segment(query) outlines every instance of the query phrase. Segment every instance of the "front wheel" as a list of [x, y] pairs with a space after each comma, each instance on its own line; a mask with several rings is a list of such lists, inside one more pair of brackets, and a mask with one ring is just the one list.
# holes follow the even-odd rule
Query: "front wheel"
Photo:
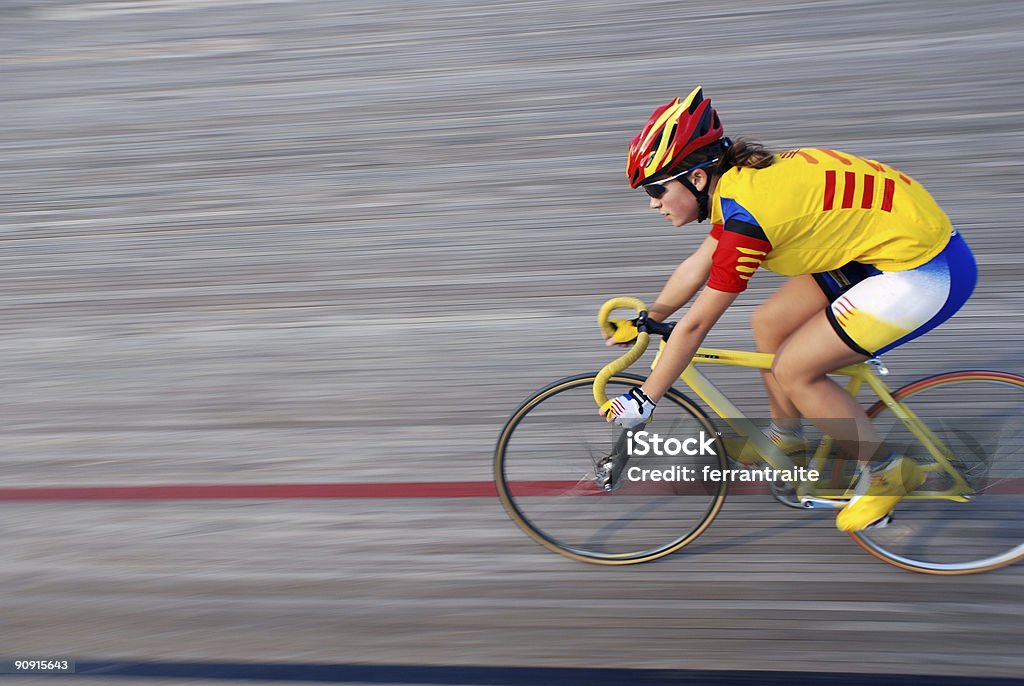
[[[975, 492], [967, 503], [939, 499], [907, 500], [900, 503], [889, 526], [850, 533], [854, 540], [867, 551], [886, 562], [911, 571], [942, 575], [962, 575], [994, 570], [1024, 559], [1024, 377], [1001, 372], [963, 371], [929, 377], [907, 385], [892, 395], [907, 405], [952, 453], [952, 462]], [[892, 427], [888, 442], [923, 466], [935, 465], [935, 461], [914, 438], [898, 434], [904, 430], [881, 401], [867, 412], [883, 427]], [[950, 483], [939, 470], [933, 471], [921, 490], [942, 490]]]
[[[588, 374], [563, 379], [537, 392], [514, 412], [499, 436], [494, 459], [494, 471], [499, 497], [509, 515], [532, 539], [549, 549], [576, 560], [607, 565], [623, 565], [649, 561], [681, 549], [706, 529], [721, 507], [725, 497], [726, 481], [709, 479], [707, 470], [727, 468], [724, 446], [708, 417], [686, 397], [672, 389], [663, 397], [650, 424], [627, 433], [599, 416], [591, 391], [596, 375]], [[643, 382], [643, 378], [620, 373], [608, 379], [607, 393], [612, 398]], [[614, 462], [614, 478], [605, 491], [609, 462]], [[652, 454], [655, 434], [660, 440], [659, 456]]]

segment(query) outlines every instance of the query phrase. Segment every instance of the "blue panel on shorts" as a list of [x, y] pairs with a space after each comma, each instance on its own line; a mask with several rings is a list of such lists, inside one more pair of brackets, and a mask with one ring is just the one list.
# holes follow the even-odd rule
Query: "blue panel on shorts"
[[875, 354], [881, 354], [912, 340], [935, 328], [956, 313], [967, 302], [977, 283], [977, 266], [973, 255], [965, 240], [958, 232], [954, 231], [946, 248], [928, 263], [917, 268], [917, 270], [942, 270], [949, 274], [950, 285], [946, 302], [937, 314], [925, 324], [903, 337], [879, 350]]

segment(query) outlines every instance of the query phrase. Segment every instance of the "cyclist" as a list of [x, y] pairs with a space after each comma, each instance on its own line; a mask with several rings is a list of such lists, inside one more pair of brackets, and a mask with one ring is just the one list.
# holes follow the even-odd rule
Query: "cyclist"
[[[787, 453], [803, 444], [801, 417], [809, 420], [857, 455], [862, 473], [850, 501], [836, 517], [841, 530], [857, 530], [881, 522], [901, 498], [924, 481], [924, 473], [911, 459], [889, 452], [858, 402], [825, 375], [835, 369], [866, 360], [921, 335], [952, 316], [967, 300], [976, 284], [977, 270], [970, 249], [928, 192], [916, 181], [885, 164], [828, 149], [806, 148], [774, 153], [749, 140], [727, 138], [716, 110], [697, 86], [683, 102], [677, 98], [657, 109], [630, 144], [626, 173], [631, 187], [645, 189], [651, 206], [676, 227], [711, 218], [711, 231], [694, 253], [676, 268], [650, 309], [649, 317], [660, 322], [700, 294], [675, 327], [657, 365], [643, 385], [607, 402], [601, 413], [627, 429], [648, 422], [659, 400], [690, 361], [712, 326], [745, 288], [759, 267], [790, 277], [752, 316], [752, 329], [758, 351], [777, 354], [772, 368], [763, 373], [771, 408], [770, 439]], [[628, 341], [625, 326], [608, 343]]]

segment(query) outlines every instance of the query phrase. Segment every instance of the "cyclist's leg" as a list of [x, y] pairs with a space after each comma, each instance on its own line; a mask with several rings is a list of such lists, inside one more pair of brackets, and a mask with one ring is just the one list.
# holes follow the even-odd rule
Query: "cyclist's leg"
[[836, 332], [823, 310], [812, 317], [797, 331], [788, 338], [777, 355], [772, 371], [780, 389], [801, 414], [825, 433], [831, 436], [860, 461], [865, 462], [870, 459], [881, 444], [881, 439], [858, 402], [840, 386], [825, 375], [838, 368], [866, 360], [868, 356], [852, 349]]
[[842, 444], [863, 463], [880, 451], [881, 440], [860, 405], [839, 386], [825, 376], [834, 369], [861, 361], [919, 336], [944, 321], [961, 307], [974, 288], [976, 270], [969, 249], [955, 233], [949, 246], [932, 261], [918, 268], [901, 272], [877, 272], [850, 286], [823, 311], [813, 317], [787, 339], [776, 356], [773, 373], [783, 392], [803, 415]]
[[943, 252], [927, 264], [904, 272], [883, 272], [869, 277], [852, 286], [820, 315], [814, 317], [789, 338], [776, 358], [774, 374], [782, 389], [805, 416], [855, 454], [862, 465], [876, 455], [888, 458], [864, 479], [855, 496], [837, 519], [837, 525], [843, 530], [856, 530], [869, 525], [889, 512], [901, 498], [924, 481], [924, 473], [908, 458], [897, 458], [884, 447], [880, 437], [857, 402], [825, 375], [833, 369], [865, 359], [871, 355], [911, 340], [943, 322], [962, 306], [974, 288], [976, 269], [970, 250], [955, 232]]
[[[804, 324], [851, 288], [868, 277], [881, 273], [872, 267], [854, 261], [833, 271], [792, 277], [767, 301], [755, 311], [752, 326], [759, 352], [779, 353], [787, 339]], [[769, 398], [771, 414], [777, 425], [790, 429], [799, 429], [800, 412], [786, 396], [769, 369], [762, 373]]]
[[[758, 352], [777, 353], [787, 339], [813, 316], [821, 312], [829, 302], [811, 274], [789, 278], [768, 300], [756, 308], [751, 321], [752, 330]], [[795, 428], [799, 427], [800, 414], [798, 409], [785, 395], [770, 370], [763, 370], [762, 375], [770, 403], [771, 418], [781, 426]]]
[[[783, 390], [805, 416], [823, 432], [830, 435], [847, 454], [857, 455], [859, 476], [853, 496], [837, 517], [836, 524], [841, 531], [860, 530], [877, 523], [883, 523], [904, 495], [917, 488], [924, 479], [924, 473], [908, 458], [897, 457], [889, 451], [860, 404], [839, 385], [827, 377], [827, 373], [837, 368], [865, 360], [868, 356], [854, 350], [836, 333], [825, 312], [814, 317], [789, 339], [775, 362], [775, 375]], [[875, 470], [868, 471], [867, 465], [876, 456], [885, 458]]]
[[[812, 275], [801, 275], [789, 279], [768, 299], [756, 308], [751, 320], [751, 329], [759, 352], [776, 353], [791, 334], [797, 330], [813, 315], [822, 311], [829, 302]], [[769, 402], [771, 426], [764, 429], [764, 433], [785, 453], [794, 455], [806, 451], [806, 442], [803, 437], [800, 412], [787, 398], [769, 370], [761, 370], [762, 377]], [[752, 465], [760, 462], [762, 458], [752, 445], [742, 439], [726, 440], [732, 459], [744, 465]]]
[[[859, 476], [850, 501], [837, 515], [836, 526], [842, 531], [857, 531], [876, 524], [883, 524], [903, 497], [921, 485], [927, 476], [912, 459], [894, 454], [887, 448], [862, 407], [841, 387], [826, 376], [828, 372], [839, 367], [865, 360], [868, 356], [854, 350], [838, 335], [827, 315], [823, 313], [811, 320], [790, 338], [775, 364], [776, 377], [785, 392], [806, 417], [848, 452], [858, 456]], [[877, 463], [873, 468], [867, 468], [871, 460]]]
[[[765, 309], [760, 318], [769, 333], [784, 334], [781, 338], [765, 340], [765, 346], [772, 346], [772, 352], [780, 353], [787, 344], [789, 338], [815, 315], [834, 307], [835, 301], [865, 279], [881, 273], [872, 266], [855, 262], [851, 262], [835, 270], [796, 277], [786, 284], [777, 295], [782, 295], [773, 306]], [[777, 426], [799, 430], [800, 411], [787, 396], [770, 371], [764, 375], [772, 409], [772, 416]], [[843, 333], [832, 318], [833, 326], [842, 337]], [[861, 349], [854, 346], [855, 351], [865, 353]], [[782, 423], [776, 417], [786, 418]], [[788, 287], [789, 293], [782, 293]]]

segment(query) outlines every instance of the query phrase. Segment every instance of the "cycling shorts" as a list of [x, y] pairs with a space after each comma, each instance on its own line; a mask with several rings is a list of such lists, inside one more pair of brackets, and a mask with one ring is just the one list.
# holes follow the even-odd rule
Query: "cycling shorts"
[[883, 353], [918, 337], [942, 323], [960, 309], [973, 292], [977, 279], [977, 267], [969, 247], [957, 231], [953, 231], [948, 244], [936, 257], [919, 267], [905, 271], [883, 272], [869, 265], [852, 262], [837, 270], [813, 275], [831, 304], [825, 311], [833, 328], [843, 341], [854, 351], [870, 357]]

